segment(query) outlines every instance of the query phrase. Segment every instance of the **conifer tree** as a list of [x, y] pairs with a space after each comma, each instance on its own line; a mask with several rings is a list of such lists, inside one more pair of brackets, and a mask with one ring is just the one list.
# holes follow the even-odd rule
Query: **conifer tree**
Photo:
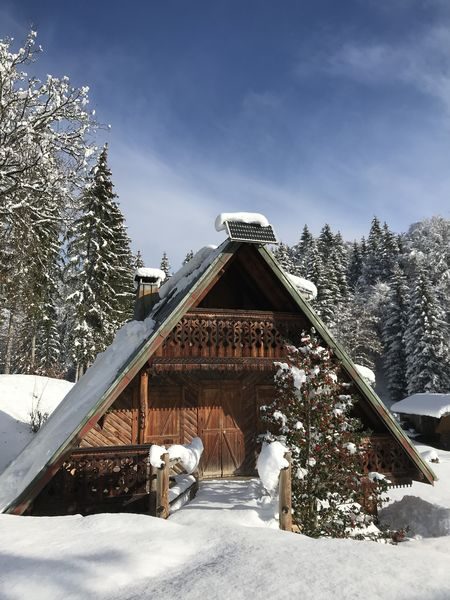
[[424, 392], [444, 392], [448, 391], [450, 384], [448, 357], [449, 353], [449, 325], [445, 318], [445, 314], [435, 295], [424, 265], [419, 260], [416, 264], [416, 271], [411, 292], [408, 314], [408, 321], [405, 334], [408, 394]]
[[319, 252], [323, 263], [326, 263], [330, 257], [334, 243], [334, 235], [329, 225], [330, 224], [325, 224], [321, 230], [317, 243]]
[[142, 255], [140, 250], [139, 249], [134, 257], [134, 269], [137, 270], [137, 269], [145, 267], [145, 264], [143, 260]]
[[407, 363], [406, 356], [405, 337], [407, 325], [407, 312], [408, 308], [409, 292], [406, 279], [399, 266], [396, 266], [393, 273], [387, 307], [385, 311], [386, 317], [383, 324], [383, 341], [384, 345], [383, 360], [388, 387], [391, 400], [395, 402], [404, 398], [407, 396], [407, 382], [406, 375]]
[[184, 260], [182, 264], [184, 265], [188, 263], [194, 256], [193, 250], [190, 250], [186, 255]]
[[111, 173], [107, 164], [107, 147], [105, 146], [100, 154], [97, 164], [92, 170], [84, 192], [80, 199], [78, 216], [69, 232], [68, 241], [68, 284], [71, 291], [67, 299], [73, 308], [73, 322], [71, 326], [71, 334], [73, 358], [78, 368], [78, 377], [92, 363], [96, 355], [110, 343], [116, 329], [130, 317], [132, 308], [132, 274], [133, 260], [121, 213], [117, 203], [111, 180]]
[[295, 267], [292, 258], [290, 250], [287, 244], [280, 243], [274, 252], [274, 255], [276, 259], [285, 272], [292, 274], [295, 274]]
[[353, 243], [348, 268], [348, 283], [351, 290], [354, 291], [360, 281], [362, 275], [363, 269], [363, 258], [361, 248], [359, 244], [355, 240]]
[[278, 439], [286, 444], [292, 455], [292, 496], [293, 518], [300, 528], [300, 533], [313, 537], [327, 536], [336, 537], [349, 537], [351, 529], [365, 525], [371, 519], [363, 513], [359, 501], [361, 497], [362, 459], [364, 451], [361, 441], [361, 423], [350, 415], [353, 404], [348, 388], [342, 381], [338, 365], [330, 350], [323, 347], [313, 334], [304, 335], [299, 348], [290, 347], [287, 361], [276, 364], [278, 371], [275, 378], [276, 388], [275, 400], [269, 405], [262, 407], [262, 417], [269, 427], [268, 441]]
[[384, 238], [380, 223], [377, 217], [373, 217], [366, 247], [363, 272], [363, 281], [366, 287], [370, 287], [376, 283], [383, 280], [383, 268]]
[[308, 269], [308, 265], [311, 259], [310, 256], [314, 243], [314, 239], [305, 223], [299, 242], [292, 248], [292, 253], [296, 274], [305, 277]]
[[331, 258], [334, 266], [338, 288], [338, 294], [336, 298], [336, 305], [339, 306], [342, 302], [346, 302], [349, 292], [349, 288], [347, 279], [348, 265], [348, 250], [339, 231], [334, 237]]
[[166, 275], [166, 279], [170, 278], [171, 274], [171, 266], [166, 252], [164, 250], [161, 260], [160, 264], [160, 268]]

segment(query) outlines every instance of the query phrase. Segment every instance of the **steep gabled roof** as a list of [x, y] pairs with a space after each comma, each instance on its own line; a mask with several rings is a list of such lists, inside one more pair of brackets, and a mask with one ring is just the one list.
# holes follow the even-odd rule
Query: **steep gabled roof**
[[[153, 309], [151, 314], [145, 321], [128, 323], [119, 331], [112, 345], [100, 355], [55, 411], [46, 424], [19, 456], [10, 464], [0, 477], [0, 512], [24, 513], [28, 505], [55, 473], [71, 451], [111, 405], [163, 342], [174, 326], [220, 278], [224, 268], [243, 244], [226, 240], [218, 249], [204, 248], [161, 288], [162, 299]], [[436, 476], [416, 451], [384, 405], [360, 375], [348, 355], [332, 337], [323, 323], [307, 303], [268, 250], [264, 247], [258, 247], [259, 254], [321, 336], [333, 349], [351, 378], [391, 433], [402, 445], [427, 482], [432, 483]]]

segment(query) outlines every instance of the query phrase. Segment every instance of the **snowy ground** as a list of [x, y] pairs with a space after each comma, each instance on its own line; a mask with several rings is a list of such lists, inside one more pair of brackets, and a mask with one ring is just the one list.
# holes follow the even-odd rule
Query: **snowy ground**
[[[418, 445], [420, 453], [436, 452], [441, 462], [431, 465], [440, 479], [434, 487], [418, 483], [411, 487], [389, 490], [390, 502], [381, 513], [381, 518], [395, 528], [409, 527], [408, 540], [398, 545], [346, 540], [315, 540], [278, 530], [274, 514], [277, 507], [263, 495], [259, 479], [203, 481], [196, 499], [165, 521], [148, 516], [126, 514], [43, 518], [0, 515], [0, 600], [81, 600], [196, 599], [284, 599], [345, 600], [362, 599], [449, 600], [450, 593], [450, 453]], [[71, 383], [25, 376], [0, 376], [0, 469], [30, 439], [28, 424], [30, 407], [40, 396], [43, 410], [51, 412], [70, 388]], [[18, 405], [17, 398], [27, 399]]]
[[[118, 599], [197, 600], [201, 598], [240, 600], [251, 598], [337, 600], [369, 599], [448, 600], [450, 596], [450, 536], [414, 538], [397, 545], [347, 540], [316, 540], [274, 529], [273, 506], [261, 500], [261, 489], [258, 479], [257, 480], [205, 481], [194, 501], [165, 521], [151, 517], [130, 514], [41, 518], [0, 515], [0, 596], [1, 600]], [[419, 517], [414, 512], [422, 500], [436, 511], [438, 502], [448, 516], [450, 509], [450, 453], [438, 451], [441, 462], [434, 467], [441, 478], [435, 488], [417, 483], [413, 487], [392, 490], [391, 495], [401, 508], [405, 506], [405, 496], [414, 497], [412, 516], [423, 524], [425, 535], [430, 535], [430, 511], [423, 511]], [[391, 503], [391, 516], [402, 514], [403, 509], [392, 512], [395, 503]]]
[[67, 381], [32, 375], [0, 375], [0, 474], [8, 463], [19, 454], [28, 442], [34, 437], [30, 429], [30, 412], [38, 407], [41, 412], [51, 414], [74, 384]]

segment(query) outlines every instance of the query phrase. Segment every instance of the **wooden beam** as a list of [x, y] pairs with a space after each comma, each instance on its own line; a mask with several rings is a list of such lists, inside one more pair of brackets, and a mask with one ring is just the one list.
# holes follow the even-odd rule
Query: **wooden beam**
[[291, 471], [291, 453], [287, 452], [283, 457], [289, 462], [288, 466], [280, 471], [279, 482], [279, 525], [281, 530], [292, 531], [292, 494]]
[[148, 416], [148, 370], [142, 370], [140, 374], [140, 382], [139, 405], [139, 443], [141, 444], [145, 443], [146, 428]]
[[156, 505], [156, 517], [167, 519], [169, 515], [169, 481], [170, 459], [168, 453], [164, 453], [161, 457], [161, 459], [164, 463], [162, 467], [158, 468], [157, 473]]

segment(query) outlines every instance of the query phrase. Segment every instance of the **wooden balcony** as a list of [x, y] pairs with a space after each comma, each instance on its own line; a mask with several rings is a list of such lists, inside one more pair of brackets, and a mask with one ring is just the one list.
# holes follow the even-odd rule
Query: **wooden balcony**
[[231, 311], [214, 310], [214, 312], [202, 310], [194, 310], [187, 314], [172, 330], [155, 356], [154, 364], [180, 360], [191, 364], [202, 363], [208, 364], [213, 358], [216, 365], [225, 364], [229, 361], [242, 364], [257, 361], [266, 361], [271, 367], [273, 360], [284, 358], [286, 340], [296, 342], [306, 325], [301, 315], [286, 313]]

